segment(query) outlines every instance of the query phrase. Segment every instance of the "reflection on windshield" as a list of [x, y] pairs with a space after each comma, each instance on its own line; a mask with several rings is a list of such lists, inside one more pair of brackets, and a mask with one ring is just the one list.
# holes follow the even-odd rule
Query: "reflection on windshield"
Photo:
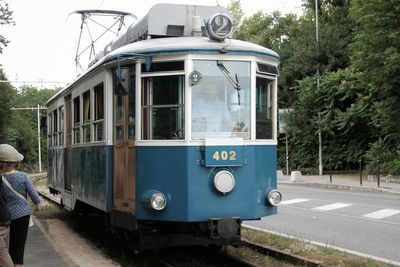
[[[199, 60], [194, 62], [194, 70], [200, 72], [202, 76], [202, 81], [192, 87], [192, 139], [200, 139], [222, 137], [241, 137], [244, 139], [250, 139], [250, 62], [222, 61], [218, 61], [218, 65], [216, 61], [203, 61]], [[230, 80], [226, 78], [227, 73], [237, 75], [236, 81], [240, 81], [240, 85], [233, 86]], [[227, 72], [221, 70], [220, 65], [222, 65]]]

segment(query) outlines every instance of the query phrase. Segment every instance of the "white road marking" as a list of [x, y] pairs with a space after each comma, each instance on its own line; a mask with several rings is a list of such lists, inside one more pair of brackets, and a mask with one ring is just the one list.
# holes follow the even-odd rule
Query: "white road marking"
[[400, 210], [392, 209], [384, 209], [374, 212], [363, 215], [365, 217], [375, 219], [382, 219], [400, 213]]
[[310, 199], [297, 198], [295, 199], [294, 199], [283, 201], [279, 204], [281, 205], [286, 205], [298, 203], [309, 201]]
[[353, 204], [343, 203], [333, 203], [335, 204], [331, 204], [318, 207], [312, 209], [315, 209], [313, 210], [328, 211], [338, 209], [350, 206]]

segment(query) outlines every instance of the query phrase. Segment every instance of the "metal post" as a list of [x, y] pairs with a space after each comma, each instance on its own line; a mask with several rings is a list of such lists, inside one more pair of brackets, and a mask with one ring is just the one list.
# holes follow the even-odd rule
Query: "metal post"
[[289, 158], [288, 145], [288, 141], [287, 132], [285, 132], [286, 146], [286, 175], [289, 175]]
[[[316, 33], [317, 53], [317, 59], [318, 57], [317, 64], [317, 91], [319, 91], [320, 83], [319, 64], [319, 27], [318, 8], [318, 0], [315, 0], [315, 13]], [[322, 141], [321, 126], [319, 125], [318, 136], [318, 140], [319, 146], [318, 144], [319, 150], [319, 176], [323, 175], [323, 171], [322, 154]], [[318, 113], [319, 124], [320, 123], [320, 113]]]
[[322, 154], [322, 139], [321, 130], [319, 127], [319, 133], [318, 131], [319, 137], [319, 165], [319, 175], [321, 176], [323, 175], [323, 171]]
[[380, 186], [380, 161], [378, 158], [377, 163], [377, 184], [379, 188]]
[[41, 159], [41, 146], [40, 129], [40, 107], [41, 106], [37, 105], [37, 126], [38, 142], [38, 152], [39, 168], [39, 172], [42, 172]]
[[330, 183], [332, 183], [332, 161], [333, 160], [329, 159], [330, 171]]
[[360, 175], [360, 186], [362, 186], [363, 185], [362, 180], [362, 160], [360, 157], [359, 161], [359, 165]]

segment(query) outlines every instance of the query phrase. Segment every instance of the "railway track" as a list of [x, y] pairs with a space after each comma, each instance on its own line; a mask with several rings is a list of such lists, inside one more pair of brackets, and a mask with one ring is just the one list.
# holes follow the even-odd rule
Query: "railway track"
[[54, 197], [49, 194], [43, 192], [39, 190], [37, 190], [40, 196], [47, 201], [53, 204], [60, 206], [62, 206], [61, 199], [59, 198]]
[[155, 257], [158, 266], [172, 267], [195, 266], [207, 266], [212, 267], [216, 266], [243, 267], [260, 267], [261, 265], [256, 264], [228, 254], [210, 247], [200, 246], [196, 247], [169, 248], [158, 251]]
[[[186, 248], [170, 248], [158, 251], [151, 254], [152, 259], [160, 266], [172, 267], [179, 266], [232, 266], [257, 267], [266, 266], [265, 263], [258, 263], [252, 260], [246, 260], [240, 257], [227, 252], [227, 249], [217, 250], [205, 247], [198, 247], [194, 249], [198, 252], [191, 251]], [[255, 243], [245, 239], [243, 241], [241, 248], [246, 248], [251, 251], [247, 254], [259, 255], [255, 257], [263, 257], [271, 258], [277, 262], [276, 266], [280, 266], [279, 262], [287, 264], [287, 266], [300, 266], [317, 267], [324, 266], [322, 262], [313, 260], [290, 254], [280, 250]], [[61, 199], [42, 190], [38, 190], [41, 197], [52, 204], [60, 206], [62, 205]], [[189, 259], [185, 259], [189, 254]], [[209, 262], [210, 258], [213, 261]], [[190, 262], [194, 260], [195, 258], [195, 262]]]

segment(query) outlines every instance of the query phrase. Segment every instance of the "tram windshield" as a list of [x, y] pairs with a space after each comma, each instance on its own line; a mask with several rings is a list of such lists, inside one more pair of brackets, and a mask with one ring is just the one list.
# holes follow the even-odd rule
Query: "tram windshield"
[[244, 139], [250, 139], [250, 62], [236, 61], [198, 60], [193, 62], [193, 68], [196, 73], [200, 73], [201, 77], [192, 87], [192, 116], [191, 120], [192, 126], [192, 139], [219, 138], [240, 137]]

